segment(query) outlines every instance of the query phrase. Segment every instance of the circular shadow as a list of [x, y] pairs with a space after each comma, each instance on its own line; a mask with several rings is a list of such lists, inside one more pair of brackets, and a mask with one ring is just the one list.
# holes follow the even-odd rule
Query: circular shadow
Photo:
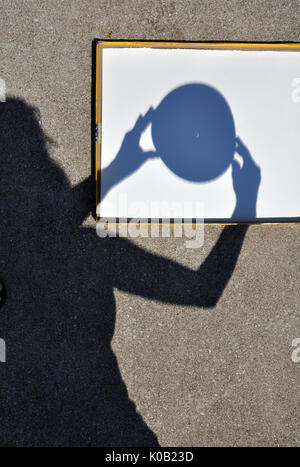
[[223, 96], [212, 87], [201, 84], [190, 84], [179, 87], [168, 94], [162, 101], [154, 112], [152, 122], [152, 139], [157, 151], [168, 168], [180, 177], [190, 181], [203, 182], [217, 178], [228, 168], [233, 159], [235, 148], [235, 131], [233, 117], [229, 106]]

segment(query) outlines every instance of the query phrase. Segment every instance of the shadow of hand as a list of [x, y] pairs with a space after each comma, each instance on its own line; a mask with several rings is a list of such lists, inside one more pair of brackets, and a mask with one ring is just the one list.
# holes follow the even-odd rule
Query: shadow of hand
[[261, 174], [260, 169], [252, 157], [248, 149], [244, 144], [238, 136], [236, 139], [236, 151], [243, 159], [242, 167], [237, 160], [233, 160], [232, 165], [232, 172], [233, 186], [237, 200], [236, 207], [232, 217], [239, 219], [245, 215], [255, 218], [256, 216], [256, 206], [258, 191], [261, 179]]
[[102, 200], [111, 188], [135, 172], [150, 158], [158, 157], [157, 153], [153, 151], [144, 152], [139, 144], [142, 132], [144, 131], [151, 120], [151, 117], [154, 111], [152, 107], [150, 108], [144, 116], [140, 115], [137, 120], [133, 128], [125, 136], [119, 151], [115, 158], [109, 166], [102, 170], [101, 182], [102, 184], [102, 195]]
[[101, 183], [101, 199], [103, 200], [110, 189], [135, 172], [149, 159], [154, 157], [158, 157], [156, 152], [152, 151], [144, 152], [139, 144], [142, 133], [150, 122], [154, 111], [152, 106], [148, 111], [144, 116], [140, 115], [132, 129], [125, 136], [119, 151], [115, 158], [109, 166], [102, 170]]
[[129, 131], [125, 136], [122, 145], [118, 154], [116, 158], [117, 161], [123, 169], [123, 174], [129, 176], [137, 170], [150, 158], [157, 157], [157, 153], [153, 151], [144, 152], [139, 145], [141, 135], [151, 121], [151, 117], [154, 111], [152, 107], [151, 107], [144, 116], [140, 115], [137, 120], [132, 130]]

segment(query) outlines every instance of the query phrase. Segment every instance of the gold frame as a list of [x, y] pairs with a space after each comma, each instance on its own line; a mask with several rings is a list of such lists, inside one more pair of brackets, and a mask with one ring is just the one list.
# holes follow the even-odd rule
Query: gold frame
[[[231, 50], [260, 50], [289, 51], [300, 52], [300, 43], [258, 43], [236, 42], [185, 42], [153, 41], [131, 41], [97, 40], [96, 46], [95, 59], [95, 122], [96, 128], [95, 149], [95, 173], [96, 195], [96, 220], [100, 219], [97, 210], [100, 200], [100, 177], [98, 177], [98, 171], [100, 167], [101, 157], [102, 125], [102, 68], [103, 48], [127, 48], [132, 47], [137, 48], [141, 47], [160, 48], [204, 49]], [[261, 225], [296, 224], [300, 223], [300, 217], [295, 220], [269, 221], [260, 220], [248, 222], [234, 222], [212, 221], [204, 222], [205, 225], [248, 225], [257, 224]], [[117, 225], [128, 224], [129, 222], [118, 222], [108, 222], [112, 225]], [[140, 224], [152, 225], [148, 222], [141, 222]], [[171, 222], [166, 224], [172, 224]]]

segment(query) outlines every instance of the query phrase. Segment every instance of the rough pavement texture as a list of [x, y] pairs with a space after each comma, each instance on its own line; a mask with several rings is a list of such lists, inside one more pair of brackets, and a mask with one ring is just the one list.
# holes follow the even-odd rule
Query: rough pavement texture
[[[253, 226], [248, 229], [235, 269], [218, 303], [213, 307], [217, 279], [221, 280], [227, 266], [221, 265], [225, 258], [231, 258], [235, 243], [243, 233], [240, 228], [235, 228], [214, 259], [214, 266], [201, 275], [196, 272], [220, 236], [223, 227], [205, 227], [205, 246], [199, 251], [185, 249], [183, 239], [100, 240], [95, 233], [95, 224], [91, 216], [81, 223], [90, 208], [89, 182], [73, 188], [90, 175], [90, 150], [91, 42], [94, 38], [194, 40], [300, 41], [300, 1], [227, 1], [151, 0], [123, 1], [2, 0], [0, 19], [0, 77], [6, 81], [9, 101], [0, 105], [1, 199], [1, 237], [0, 274], [5, 280], [8, 290], [7, 302], [0, 315], [0, 335], [7, 344], [7, 363], [0, 363], [0, 416], [1, 420], [0, 445], [150, 445], [174, 446], [231, 445], [294, 446], [300, 444], [299, 407], [300, 365], [291, 361], [292, 340], [300, 336], [299, 306], [300, 302], [300, 225]], [[208, 299], [198, 301], [195, 289], [199, 283]]]

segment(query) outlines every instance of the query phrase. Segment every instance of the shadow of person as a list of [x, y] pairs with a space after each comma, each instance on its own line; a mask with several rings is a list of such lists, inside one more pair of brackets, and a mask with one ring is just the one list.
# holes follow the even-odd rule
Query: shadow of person
[[[89, 213], [93, 202], [90, 178], [75, 187], [71, 186], [64, 172], [50, 156], [52, 142], [41, 130], [38, 111], [20, 99], [10, 98], [0, 106], [1, 214], [1, 271], [8, 289], [6, 305], [1, 312], [1, 335], [7, 344], [7, 363], [1, 365], [0, 412], [1, 421], [0, 444], [14, 446], [78, 446], [85, 445], [116, 446], [158, 446], [157, 437], [147, 426], [129, 398], [111, 347], [115, 318], [114, 288], [165, 302], [211, 308], [216, 305], [234, 269], [247, 226], [225, 227], [211, 253], [196, 272], [177, 263], [145, 251], [124, 238], [98, 238], [93, 228], [80, 226]], [[145, 122], [140, 120], [140, 128], [135, 128], [128, 138], [135, 139]]]

